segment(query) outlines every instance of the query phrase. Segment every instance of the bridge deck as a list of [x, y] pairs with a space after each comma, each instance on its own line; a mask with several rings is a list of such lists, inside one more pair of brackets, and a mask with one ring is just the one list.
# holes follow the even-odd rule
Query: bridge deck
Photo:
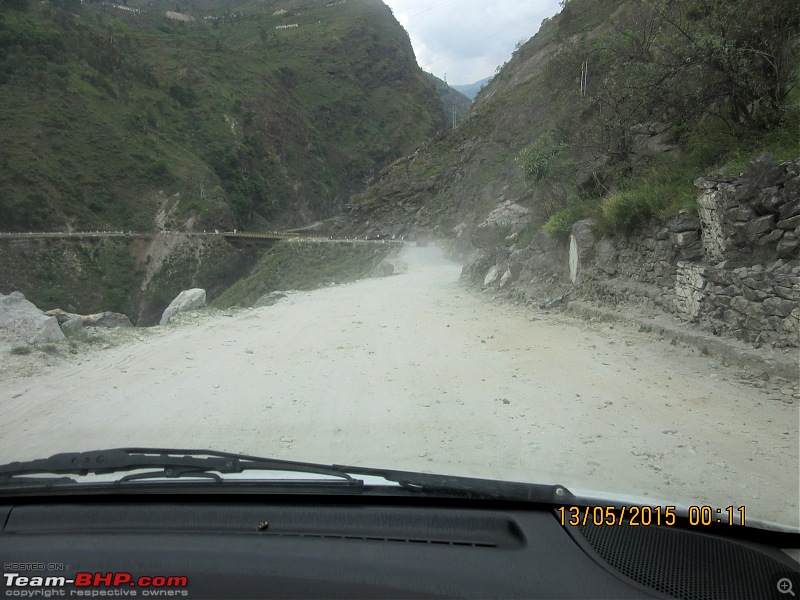
[[26, 239], [76, 239], [99, 238], [151, 238], [159, 235], [197, 237], [221, 237], [228, 240], [250, 240], [299, 241], [333, 243], [406, 243], [402, 240], [372, 240], [357, 238], [336, 238], [304, 233], [271, 231], [257, 232], [253, 231], [249, 232], [234, 231], [188, 232], [163, 230], [150, 232], [116, 231], [49, 232], [0, 232], [0, 239], [9, 239], [13, 240]]

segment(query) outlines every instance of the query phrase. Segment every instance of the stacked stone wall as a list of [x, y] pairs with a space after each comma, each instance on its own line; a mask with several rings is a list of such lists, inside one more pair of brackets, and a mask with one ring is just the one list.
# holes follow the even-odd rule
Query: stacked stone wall
[[596, 241], [586, 236], [589, 220], [573, 225], [572, 241], [583, 240], [582, 264], [578, 266], [579, 276], [575, 278], [576, 289], [581, 295], [607, 300], [649, 303], [703, 325], [716, 333], [727, 333], [745, 341], [783, 346], [800, 346], [800, 160], [775, 165], [767, 154], [755, 159], [741, 176], [711, 176], [698, 179], [695, 183], [699, 190], [697, 215], [686, 213], [628, 238], [606, 238]]

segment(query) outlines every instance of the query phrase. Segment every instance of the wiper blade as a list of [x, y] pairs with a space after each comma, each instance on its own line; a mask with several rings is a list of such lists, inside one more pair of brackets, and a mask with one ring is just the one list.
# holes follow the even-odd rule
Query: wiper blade
[[[340, 470], [323, 465], [205, 450], [142, 448], [122, 448], [74, 453], [60, 453], [47, 458], [21, 462], [14, 462], [0, 466], [0, 486], [17, 483], [25, 484], [54, 485], [65, 483], [78, 483], [74, 478], [40, 477], [31, 478], [30, 475], [100, 475], [130, 472], [112, 483], [119, 483], [142, 479], [191, 477], [211, 479], [218, 483], [225, 480], [219, 474], [238, 474], [247, 471], [264, 471], [302, 473], [339, 478], [342, 484], [357, 487], [363, 487], [363, 482]], [[144, 473], [129, 473], [143, 469], [154, 469]]]
[[[325, 477], [313, 481], [292, 479], [289, 484], [320, 486], [334, 484], [359, 493], [410, 493], [425, 496], [473, 499], [507, 500], [551, 504], [562, 504], [574, 502], [575, 498], [564, 486], [558, 485], [522, 483], [351, 466], [325, 465], [259, 457], [207, 450], [164, 449], [152, 448], [122, 448], [75, 453], [62, 453], [43, 459], [0, 465], [0, 488], [7, 489], [12, 486], [54, 487], [63, 484], [81, 483], [79, 479], [63, 476], [68, 475], [84, 476], [120, 473], [120, 477], [104, 483], [116, 484], [161, 479], [187, 478], [209, 480], [212, 485], [231, 481], [225, 475], [256, 471], [299, 473]], [[389, 485], [370, 485], [367, 492], [364, 480], [358, 479], [354, 475], [380, 479]], [[257, 482], [286, 484], [287, 479]]]
[[397, 484], [406, 491], [426, 496], [489, 500], [502, 500], [552, 504], [567, 504], [575, 501], [575, 497], [565, 486], [557, 484], [535, 484], [445, 475], [418, 473], [405, 471], [335, 465], [335, 469], [355, 475], [376, 476]]

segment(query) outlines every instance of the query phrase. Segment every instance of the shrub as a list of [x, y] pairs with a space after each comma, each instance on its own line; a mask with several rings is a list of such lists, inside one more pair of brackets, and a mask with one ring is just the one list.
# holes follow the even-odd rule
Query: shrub
[[657, 208], [650, 203], [648, 198], [633, 191], [625, 190], [608, 196], [601, 202], [601, 217], [599, 223], [600, 229], [618, 234], [628, 234], [651, 219], [657, 213]]
[[599, 233], [627, 234], [642, 226], [652, 219], [663, 219], [682, 210], [690, 210], [696, 208], [696, 190], [691, 182], [702, 173], [692, 156], [676, 160], [668, 159], [642, 176], [631, 179], [623, 189], [606, 197], [601, 201], [597, 224]]
[[526, 181], [530, 183], [537, 183], [547, 178], [551, 173], [554, 160], [562, 147], [559, 143], [555, 141], [554, 136], [550, 133], [545, 133], [534, 142], [522, 150], [517, 157], [516, 161], [522, 170]]
[[172, 176], [169, 165], [165, 159], [157, 159], [144, 167], [142, 170], [142, 174], [147, 181], [155, 183], [164, 182], [171, 180]]
[[553, 214], [543, 226], [543, 229], [548, 233], [555, 235], [566, 235], [570, 233], [573, 224], [578, 221], [591, 215], [591, 210], [585, 205], [573, 205], [562, 209]]
[[196, 92], [192, 87], [176, 83], [171, 85], [170, 86], [168, 91], [170, 96], [180, 104], [184, 108], [192, 108], [196, 106], [198, 99]]

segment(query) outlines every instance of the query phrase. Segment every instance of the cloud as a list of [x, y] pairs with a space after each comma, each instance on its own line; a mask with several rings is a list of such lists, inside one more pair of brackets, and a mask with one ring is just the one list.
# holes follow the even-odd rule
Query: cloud
[[543, 19], [555, 15], [559, 9], [559, 0], [494, 0], [490, 2], [483, 0], [384, 0], [392, 9], [396, 17], [409, 33], [419, 63], [422, 68], [442, 78], [446, 73], [448, 82], [457, 84], [470, 83], [494, 74], [495, 68], [508, 60], [519, 41], [526, 41], [536, 33]]

